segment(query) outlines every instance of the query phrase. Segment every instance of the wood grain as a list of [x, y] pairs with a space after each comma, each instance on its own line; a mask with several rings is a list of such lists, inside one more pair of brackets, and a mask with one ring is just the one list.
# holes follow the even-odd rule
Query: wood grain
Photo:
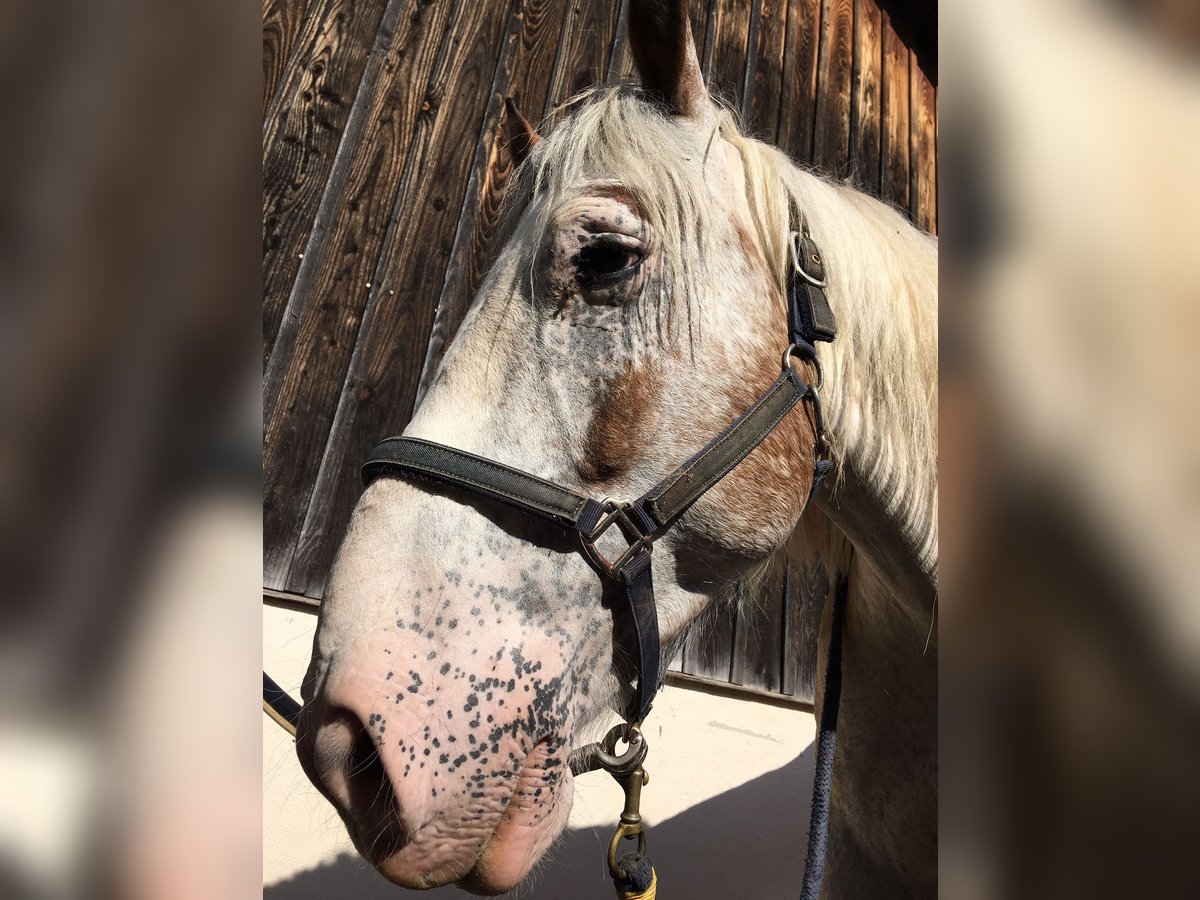
[[816, 679], [817, 647], [821, 620], [828, 593], [828, 585], [824, 574], [818, 570], [789, 564], [786, 574], [785, 605], [783, 628], [783, 665], [781, 692], [809, 702], [813, 702]]
[[691, 630], [685, 642], [682, 671], [689, 674], [726, 681], [730, 680], [733, 649], [733, 637], [736, 626], [737, 610], [733, 603], [711, 604], [701, 615], [700, 620]]
[[885, 13], [882, 18], [882, 75], [883, 85], [881, 111], [882, 198], [903, 209], [909, 209], [909, 180], [910, 145], [911, 139], [909, 126], [910, 100], [909, 52], [900, 40]]
[[360, 0], [317, 0], [300, 36], [298, 50], [292, 55], [276, 100], [264, 124], [263, 200], [264, 288], [263, 333], [265, 362], [270, 359], [292, 290], [331, 181], [336, 181], [335, 162], [341, 149], [359, 142], [363, 122], [352, 115], [361, 83], [374, 84], [383, 56], [379, 43], [388, 36], [403, 6], [402, 0], [392, 0], [387, 5]]
[[817, 66], [821, 26], [821, 0], [789, 0], [780, 121], [777, 141], [779, 147], [794, 160], [803, 164], [811, 164], [813, 159], [813, 138], [816, 104]]
[[817, 89], [813, 163], [822, 172], [840, 179], [849, 176], [850, 150], [851, 87], [853, 63], [853, 34], [854, 0], [824, 0], [823, 7]]
[[283, 79], [285, 71], [305, 22], [311, 18], [308, 13], [313, 0], [264, 0], [263, 17], [263, 109], [264, 121], [268, 116], [268, 111]]
[[873, 195], [879, 196], [881, 181], [881, 122], [880, 99], [882, 62], [881, 15], [873, 0], [855, 0], [853, 83], [851, 117], [851, 158], [852, 178], [855, 185]]
[[787, 0], [759, 0], [756, 4], [757, 26], [752, 31], [756, 39], [752, 67], [748, 59], [747, 95], [743, 105], [747, 134], [774, 144], [781, 120], [788, 9]]
[[[378, 84], [361, 98], [369, 108], [364, 138], [346, 152], [348, 173], [326, 202], [328, 225], [315, 252], [308, 252], [295, 287], [294, 313], [283, 325], [280, 342], [291, 351], [273, 353], [264, 387], [264, 548], [270, 587], [283, 587], [315, 482], [325, 459], [331, 426], [346, 394], [369, 406], [373, 387], [346, 379], [352, 355], [369, 354], [372, 340], [394, 340], [392, 351], [403, 354], [407, 390], [415, 388], [432, 314], [431, 292], [440, 288], [484, 108], [510, 9], [498, 4], [466, 4], [440, 0], [406, 7]], [[380, 323], [368, 328], [367, 317], [380, 318]], [[401, 261], [403, 276], [392, 277]], [[283, 336], [293, 332], [295, 337], [284, 345]]]
[[610, 56], [606, 73], [605, 84], [612, 84], [631, 79], [634, 72], [634, 64], [627, 34], [628, 0], [618, 0], [618, 13]]
[[910, 205], [915, 223], [926, 230], [936, 234], [937, 216], [936, 145], [936, 90], [920, 67], [914, 53], [910, 58]]
[[[558, 46], [559, 50], [549, 85], [546, 114], [588, 88], [599, 86], [605, 82], [611, 54], [616, 41], [621, 4], [620, 0], [573, 0]], [[544, 84], [537, 87], [544, 89]]]
[[705, 77], [711, 95], [737, 112], [740, 120], [744, 112], [743, 106], [747, 72], [748, 40], [750, 35], [752, 6], [751, 0], [713, 0], [709, 29], [713, 35], [713, 43], [709, 54]]
[[760, 578], [747, 585], [746, 596], [738, 607], [731, 667], [731, 679], [733, 683], [777, 692], [781, 686], [786, 562], [781, 558], [772, 561]]

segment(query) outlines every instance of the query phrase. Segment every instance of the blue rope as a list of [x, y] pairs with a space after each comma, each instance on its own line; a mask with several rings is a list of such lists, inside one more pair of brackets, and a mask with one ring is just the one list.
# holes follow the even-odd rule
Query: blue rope
[[831, 633], [825, 678], [812, 798], [808, 844], [806, 852], [805, 872], [800, 896], [801, 900], [818, 900], [822, 881], [827, 847], [830, 803], [836, 739], [836, 731], [841, 689], [841, 658], [847, 588], [847, 578], [841, 575], [837, 584], [831, 616]]

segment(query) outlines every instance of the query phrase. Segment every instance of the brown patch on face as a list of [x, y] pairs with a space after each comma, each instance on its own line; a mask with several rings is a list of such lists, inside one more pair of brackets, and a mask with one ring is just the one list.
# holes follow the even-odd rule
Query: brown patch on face
[[586, 481], [603, 482], [617, 477], [628, 471], [644, 447], [655, 444], [650, 434], [658, 419], [662, 382], [659, 367], [651, 362], [629, 368], [612, 382], [601, 397], [587, 432], [583, 460], [578, 467], [581, 475]]

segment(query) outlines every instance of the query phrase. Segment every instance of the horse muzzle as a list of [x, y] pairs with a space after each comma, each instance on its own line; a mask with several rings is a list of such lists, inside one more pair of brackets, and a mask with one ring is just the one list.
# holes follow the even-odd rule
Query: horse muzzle
[[422, 678], [415, 669], [403, 678], [367, 677], [355, 671], [338, 673], [336, 664], [303, 712], [298, 726], [297, 753], [306, 774], [338, 811], [357, 850], [390, 881], [417, 890], [457, 882], [476, 893], [500, 893], [517, 886], [564, 827], [571, 805], [572, 785], [568, 762], [569, 736], [556, 729], [545, 732], [535, 729], [539, 719], [529, 698], [539, 696], [508, 677], [466, 675]]

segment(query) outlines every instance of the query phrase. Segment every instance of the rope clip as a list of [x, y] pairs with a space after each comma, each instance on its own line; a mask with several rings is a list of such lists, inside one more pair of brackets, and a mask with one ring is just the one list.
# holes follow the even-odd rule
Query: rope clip
[[621, 842], [625, 839], [637, 838], [638, 843], [637, 856], [644, 856], [647, 848], [647, 837], [640, 815], [641, 788], [649, 782], [648, 773], [640, 766], [623, 775], [612, 773], [614, 777], [622, 787], [625, 795], [625, 804], [618, 824], [609, 842], [607, 860], [610, 872], [614, 879], [620, 880], [628, 877], [625, 871], [618, 863], [618, 856]]

